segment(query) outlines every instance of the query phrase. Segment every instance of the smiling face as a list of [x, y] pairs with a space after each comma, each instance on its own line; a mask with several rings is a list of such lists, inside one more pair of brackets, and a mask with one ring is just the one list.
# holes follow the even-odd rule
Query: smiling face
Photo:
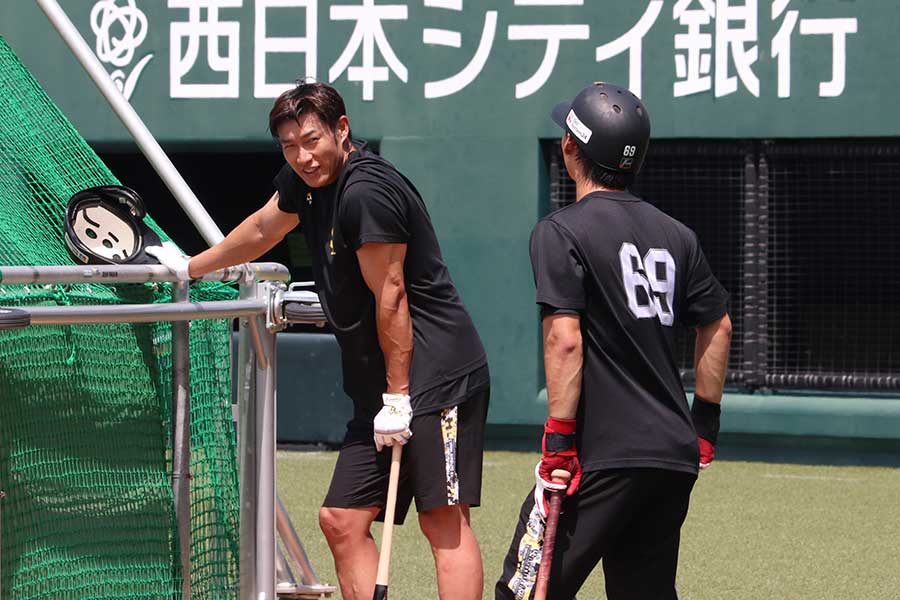
[[349, 130], [349, 122], [346, 116], [341, 116], [334, 130], [330, 129], [315, 113], [310, 112], [296, 120], [285, 120], [277, 126], [277, 135], [285, 160], [305, 183], [312, 188], [324, 187], [336, 181], [342, 169], [350, 150], [348, 142]]

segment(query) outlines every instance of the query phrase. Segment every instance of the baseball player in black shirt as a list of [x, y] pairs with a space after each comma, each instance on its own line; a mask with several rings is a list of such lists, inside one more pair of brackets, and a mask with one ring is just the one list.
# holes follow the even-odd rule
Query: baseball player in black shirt
[[[726, 309], [727, 293], [713, 276], [692, 230], [629, 193], [627, 188], [640, 169], [649, 144], [650, 122], [646, 107], [628, 89], [597, 82], [553, 110], [552, 117], [565, 131], [561, 143], [566, 169], [576, 184], [576, 203], [556, 211], [537, 223], [531, 235], [530, 251], [542, 320], [549, 413], [542, 442], [543, 456], [536, 469], [536, 486], [521, 508], [518, 525], [495, 590], [496, 599], [530, 599], [540, 558], [546, 508], [545, 491], [567, 487], [551, 481], [551, 471], [562, 468], [572, 474], [559, 522], [547, 598], [571, 600], [601, 559], [609, 600], [676, 600], [675, 582], [680, 533], [697, 473], [713, 460], [731, 331]], [[695, 353], [696, 387], [691, 407], [687, 402], [672, 350], [676, 327], [695, 327], [697, 334]]]
[[348, 425], [330, 487], [318, 517], [332, 552], [343, 599], [372, 599], [379, 555], [369, 528], [385, 507], [390, 456], [382, 447], [405, 443], [395, 521], [401, 523], [414, 497], [421, 527], [430, 543], [435, 560], [440, 598], [481, 600], [483, 581], [480, 550], [469, 521], [469, 507], [479, 505], [482, 470], [483, 434], [489, 399], [489, 375], [482, 343], [450, 277], [425, 205], [415, 187], [392, 165], [352, 137], [344, 103], [337, 91], [324, 83], [303, 83], [279, 96], [269, 115], [269, 129], [280, 144], [286, 163], [274, 180], [276, 192], [266, 205], [243, 222], [219, 244], [187, 261], [172, 247], [153, 249], [163, 263], [190, 277], [256, 259], [299, 225], [310, 247], [314, 277], [322, 305], [341, 348], [344, 388], [354, 403], [354, 417]]

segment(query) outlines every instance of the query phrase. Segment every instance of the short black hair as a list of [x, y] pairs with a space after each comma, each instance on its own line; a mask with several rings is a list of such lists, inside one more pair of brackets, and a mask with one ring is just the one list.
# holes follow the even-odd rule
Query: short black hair
[[595, 185], [615, 190], [624, 191], [632, 185], [635, 177], [633, 173], [624, 173], [610, 170], [596, 163], [590, 159], [580, 145], [576, 145], [577, 149], [576, 160], [581, 170], [583, 176]]
[[299, 122], [302, 113], [313, 113], [332, 131], [336, 130], [340, 117], [346, 115], [346, 110], [344, 102], [339, 92], [333, 87], [324, 83], [312, 80], [303, 79], [296, 81], [296, 86], [282, 93], [276, 100], [269, 114], [268, 129], [273, 138], [278, 139], [277, 129], [283, 123], [289, 121]]

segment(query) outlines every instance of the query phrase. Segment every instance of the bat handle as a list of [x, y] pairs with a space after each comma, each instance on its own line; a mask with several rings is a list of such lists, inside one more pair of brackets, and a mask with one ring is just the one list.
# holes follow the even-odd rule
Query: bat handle
[[[549, 502], [549, 509], [544, 531], [541, 561], [536, 582], [534, 600], [545, 600], [547, 592], [553, 557], [557, 527], [562, 503], [566, 490], [551, 491]], [[572, 474], [562, 469], [557, 469], [551, 472], [551, 478], [554, 483], [565, 485], [569, 482]]]
[[403, 446], [395, 443], [392, 447], [392, 452], [387, 499], [385, 509], [384, 525], [376, 579], [376, 585], [373, 596], [373, 600], [386, 600], [388, 596], [389, 571], [393, 537], [394, 521], [399, 480], [399, 476]]

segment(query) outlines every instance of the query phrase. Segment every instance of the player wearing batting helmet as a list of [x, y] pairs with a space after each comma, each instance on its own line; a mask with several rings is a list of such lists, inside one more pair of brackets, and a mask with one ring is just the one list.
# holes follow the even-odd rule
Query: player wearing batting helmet
[[[572, 474], [559, 520], [547, 598], [571, 600], [601, 559], [609, 600], [676, 600], [675, 582], [680, 530], [698, 472], [713, 460], [731, 330], [726, 308], [727, 293], [713, 275], [693, 231], [626, 190], [640, 170], [649, 145], [650, 117], [642, 101], [624, 87], [596, 82], [552, 110], [552, 118], [565, 130], [560, 144], [566, 168], [576, 185], [576, 202], [538, 221], [531, 235], [530, 252], [543, 327], [544, 354], [549, 410], [542, 442], [543, 456], [536, 469], [536, 490], [526, 498], [494, 597], [501, 600], [530, 598], [540, 557], [545, 515], [545, 491], [565, 487], [551, 481], [551, 472], [560, 468]], [[696, 328], [696, 388], [691, 407], [687, 401], [672, 348], [677, 326]]]
[[441, 597], [480, 600], [484, 591], [480, 550], [470, 524], [468, 507], [480, 504], [484, 426], [488, 405], [490, 379], [483, 345], [445, 265], [430, 217], [416, 187], [392, 165], [352, 136], [343, 100], [335, 88], [319, 82], [302, 82], [277, 98], [269, 114], [269, 128], [286, 161], [274, 180], [275, 195], [217, 245], [185, 262], [158, 246], [157, 257], [189, 277], [258, 258], [299, 225], [310, 251], [314, 278], [324, 311], [341, 348], [344, 388], [354, 405], [329, 489], [318, 518], [331, 550], [344, 600], [372, 599], [379, 553], [369, 528], [386, 504], [391, 454], [382, 447], [404, 443], [395, 518], [401, 523], [414, 497], [420, 526], [432, 547]]

